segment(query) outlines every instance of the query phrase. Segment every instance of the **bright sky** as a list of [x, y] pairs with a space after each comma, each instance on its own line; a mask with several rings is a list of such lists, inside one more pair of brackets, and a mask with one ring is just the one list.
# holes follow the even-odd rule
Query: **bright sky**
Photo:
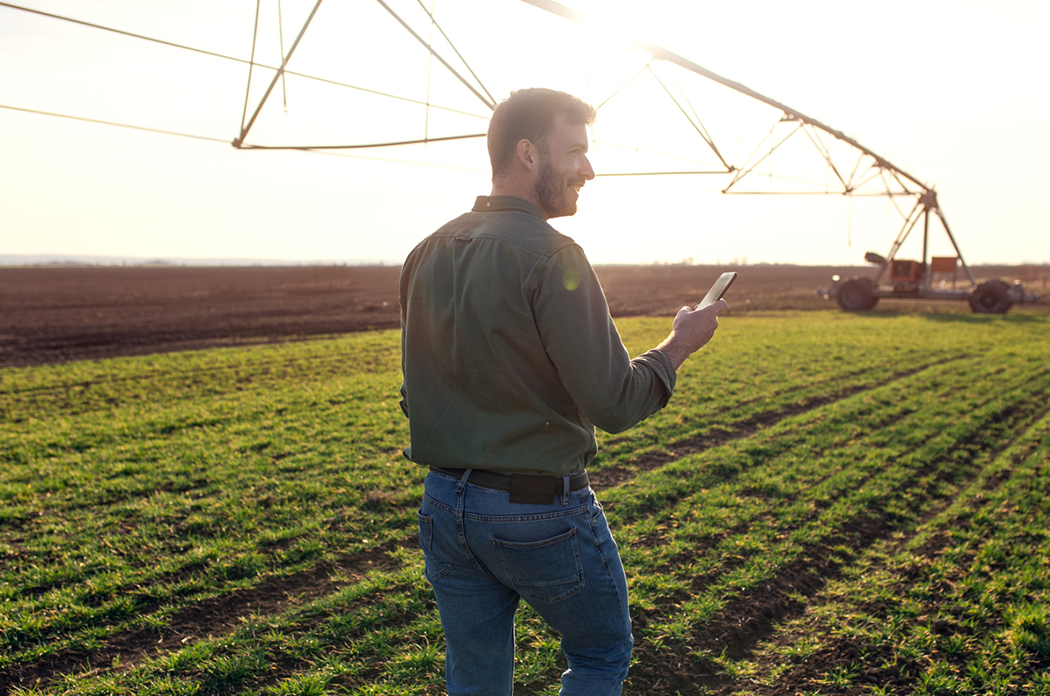
[[[593, 132], [592, 161], [597, 172], [710, 170], [724, 166], [681, 113], [680, 105], [705, 127], [725, 163], [742, 168], [796, 126], [777, 122], [781, 112], [659, 60], [646, 72], [648, 54], [623, 50], [629, 38], [659, 45], [846, 134], [937, 191], [941, 207], [967, 263], [1050, 263], [1050, 224], [1042, 196], [1050, 186], [1050, 98], [1043, 87], [1049, 60], [1050, 3], [1043, 0], [885, 0], [879, 3], [671, 0], [567, 0], [566, 4], [595, 20], [587, 29], [516, 0], [386, 0], [473, 85], [483, 85], [497, 101], [517, 87], [549, 86], [576, 93], [602, 106]], [[247, 101], [248, 65], [0, 6], [0, 183], [0, 255], [58, 254], [156, 258], [243, 258], [294, 261], [401, 260], [418, 240], [490, 191], [484, 140], [322, 153], [237, 150], [230, 145], [257, 107], [275, 72], [256, 67]], [[862, 264], [865, 251], [887, 253], [915, 199], [832, 195], [722, 195], [733, 176], [723, 174], [598, 178], [584, 187], [577, 216], [551, 222], [581, 243], [594, 263], [652, 262]], [[292, 75], [272, 92], [245, 140], [253, 144], [306, 146], [363, 144], [485, 132], [489, 108], [423, 49], [377, 1], [325, 0], [287, 66], [292, 71], [370, 90], [365, 92]], [[247, 0], [12, 0], [16, 5], [246, 60], [251, 57], [256, 4]], [[827, 148], [841, 176], [866, 172], [870, 161], [822, 133], [798, 132], [730, 190], [842, 191], [817, 147]], [[272, 66], [281, 60], [277, 0], [262, 0], [255, 61]], [[289, 51], [315, 0], [281, 0], [284, 51]], [[63, 114], [209, 138], [195, 139], [58, 118], [28, 111]], [[931, 254], [953, 254], [943, 227], [931, 221]], [[424, 17], [424, 3], [473, 71], [475, 79]], [[902, 249], [902, 259], [921, 255], [921, 220]], [[877, 191], [877, 180], [857, 191]]]

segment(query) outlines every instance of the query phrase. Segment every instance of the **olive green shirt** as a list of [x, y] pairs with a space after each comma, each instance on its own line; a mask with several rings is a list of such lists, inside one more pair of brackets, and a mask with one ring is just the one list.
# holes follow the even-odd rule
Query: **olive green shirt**
[[677, 374], [668, 355], [654, 349], [632, 360], [622, 343], [597, 277], [579, 245], [552, 228], [533, 204], [512, 196], [478, 197], [473, 210], [450, 222], [422, 241], [409, 255], [401, 272], [400, 291], [403, 384], [401, 406], [409, 420], [411, 443], [404, 455], [419, 465], [561, 475], [582, 471], [597, 452], [595, 426], [612, 433], [625, 431], [664, 406], [673, 392]]

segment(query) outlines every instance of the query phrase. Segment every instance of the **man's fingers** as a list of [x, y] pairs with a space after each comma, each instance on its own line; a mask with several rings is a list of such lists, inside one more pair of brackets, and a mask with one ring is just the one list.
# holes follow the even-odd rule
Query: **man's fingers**
[[701, 307], [699, 304], [691, 311], [696, 311], [705, 310], [713, 313], [717, 315], [723, 312], [728, 307], [727, 303], [724, 299], [720, 299], [705, 307]]
[[724, 311], [728, 305], [724, 300], [719, 300], [703, 308], [698, 306], [694, 308], [686, 306], [678, 310], [672, 325], [672, 334], [665, 343], [660, 346], [671, 355], [676, 371], [689, 355], [700, 349], [710, 341], [718, 327], [718, 314]]

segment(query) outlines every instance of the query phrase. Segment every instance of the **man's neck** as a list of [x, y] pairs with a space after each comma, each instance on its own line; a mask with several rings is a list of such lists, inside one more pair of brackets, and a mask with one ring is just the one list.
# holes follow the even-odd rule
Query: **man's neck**
[[513, 196], [524, 200], [541, 209], [533, 187], [530, 181], [524, 181], [519, 177], [507, 176], [494, 181], [490, 195], [495, 196]]

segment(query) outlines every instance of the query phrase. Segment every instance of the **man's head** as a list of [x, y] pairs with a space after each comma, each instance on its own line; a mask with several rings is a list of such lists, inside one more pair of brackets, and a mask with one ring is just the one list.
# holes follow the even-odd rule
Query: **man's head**
[[592, 106], [569, 94], [547, 89], [535, 88], [512, 92], [509, 98], [497, 106], [488, 128], [488, 146], [493, 175], [494, 190], [523, 197], [537, 204], [548, 218], [575, 214], [578, 189], [594, 175], [587, 158], [587, 126], [593, 123], [596, 113]]

